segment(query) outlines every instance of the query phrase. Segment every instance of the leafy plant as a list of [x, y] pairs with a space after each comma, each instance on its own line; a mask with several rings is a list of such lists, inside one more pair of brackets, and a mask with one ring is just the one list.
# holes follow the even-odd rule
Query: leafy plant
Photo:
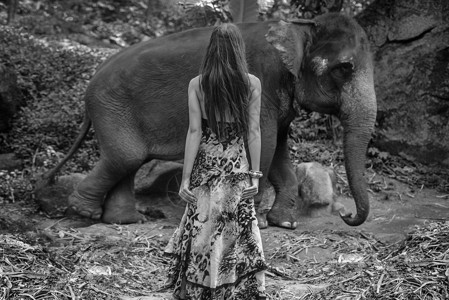
[[79, 125], [82, 119], [83, 105], [82, 97], [88, 82], [94, 72], [96, 67], [110, 52], [106, 51], [93, 50], [86, 47], [75, 46], [64, 48], [59, 45], [53, 45], [37, 39], [23, 31], [10, 28], [3, 28], [0, 32], [0, 40], [3, 46], [0, 57], [7, 64], [15, 68], [18, 79], [18, 85], [25, 95], [27, 105], [22, 110], [18, 118], [13, 124], [13, 129], [2, 142], [4, 147], [19, 154], [21, 158], [28, 158], [32, 156], [37, 148], [52, 145], [59, 150], [66, 150], [77, 133]]
[[0, 169], [0, 204], [11, 202], [15, 202], [19, 200], [22, 200], [31, 198], [31, 193], [33, 188], [31, 183], [30, 176], [29, 172], [16, 170], [11, 172], [1, 171]]
[[390, 155], [388, 152], [382, 151], [375, 147], [369, 147], [367, 153], [373, 165], [376, 167], [384, 163], [390, 159]]
[[264, 19], [293, 19], [298, 18], [311, 19], [318, 15], [329, 12], [342, 12], [348, 15], [353, 16], [362, 11], [362, 10], [374, 0], [336, 0], [332, 1], [312, 0], [292, 0], [288, 1], [284, 0], [273, 0], [274, 4], [268, 9]]

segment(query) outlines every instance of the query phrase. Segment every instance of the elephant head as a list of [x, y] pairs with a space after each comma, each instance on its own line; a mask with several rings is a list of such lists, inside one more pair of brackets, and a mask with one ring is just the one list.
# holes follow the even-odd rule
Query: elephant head
[[295, 85], [294, 90], [295, 100], [301, 107], [323, 113], [333, 114], [339, 117], [344, 129], [344, 146], [345, 164], [350, 188], [356, 204], [357, 213], [353, 217], [351, 213], [341, 213], [341, 217], [348, 225], [357, 226], [365, 221], [369, 212], [368, 194], [364, 177], [366, 149], [374, 127], [377, 109], [373, 78], [373, 69], [368, 40], [364, 31], [353, 19], [339, 14], [326, 14], [318, 17], [312, 21], [308, 20], [296, 20], [272, 24], [266, 38], [278, 51], [285, 66], [292, 75]]

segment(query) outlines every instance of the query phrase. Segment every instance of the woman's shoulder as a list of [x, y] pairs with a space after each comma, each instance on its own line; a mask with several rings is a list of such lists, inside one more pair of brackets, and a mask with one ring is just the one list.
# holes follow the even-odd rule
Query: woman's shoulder
[[248, 75], [250, 82], [251, 86], [251, 90], [255, 90], [253, 89], [260, 90], [261, 88], [261, 84], [259, 78], [252, 74], [248, 73]]
[[200, 78], [201, 80], [200, 76], [202, 75], [199, 75], [191, 79], [189, 83], [189, 87], [192, 88], [198, 89], [200, 85]]
[[250, 80], [251, 81], [260, 82], [259, 78], [253, 74], [249, 73], [248, 72], [248, 76]]

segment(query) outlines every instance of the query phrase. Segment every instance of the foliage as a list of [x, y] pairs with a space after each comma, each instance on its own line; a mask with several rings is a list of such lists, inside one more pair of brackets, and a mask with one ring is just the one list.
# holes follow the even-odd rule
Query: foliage
[[315, 112], [308, 112], [304, 110], [300, 110], [297, 118], [292, 126], [292, 130], [295, 130], [294, 138], [303, 140], [307, 140], [312, 141], [312, 140], [329, 139], [339, 140], [342, 136], [342, 127], [338, 119], [332, 115], [328, 115]]
[[390, 154], [387, 152], [381, 151], [375, 147], [369, 147], [368, 150], [368, 154], [372, 159], [373, 164], [377, 165], [381, 164], [389, 159]]
[[29, 200], [33, 188], [31, 182], [28, 170], [22, 171], [16, 170], [11, 172], [0, 171], [0, 204], [8, 202], [15, 202], [21, 200]]
[[[82, 96], [95, 68], [111, 51], [102, 51], [79, 46], [64, 47], [60, 44], [39, 40], [25, 32], [8, 27], [0, 27], [0, 40], [3, 48], [0, 54], [0, 60], [15, 69], [18, 79], [18, 86], [23, 92], [27, 105], [23, 107], [18, 118], [13, 123], [13, 128], [0, 141], [0, 148], [4, 151], [11, 151], [26, 162], [25, 169], [2, 177], [0, 192], [1, 198], [8, 198], [12, 201], [17, 198], [30, 198], [31, 187], [34, 173], [40, 173], [53, 166], [56, 160], [52, 160], [50, 165], [46, 157], [49, 147], [54, 147], [55, 153], [66, 152], [77, 134], [84, 110]], [[83, 171], [91, 168], [93, 161], [97, 156], [95, 144], [91, 134], [86, 147], [77, 154], [77, 160], [81, 159], [81, 166], [78, 161], [76, 169], [71, 165], [73, 171]], [[28, 182], [19, 182], [25, 178]]]
[[109, 0], [103, 1], [99, 0], [91, 1], [76, 0], [64, 1], [60, 0], [48, 1], [32, 1], [28, 0], [20, 2], [17, 18], [13, 25], [37, 36], [45, 36], [54, 39], [69, 37], [73, 40], [86, 44], [104, 47], [124, 47], [149, 38], [163, 35], [185, 29], [189, 27], [184, 20], [185, 10], [174, 1], [148, 1], [126, 0], [115, 1]]
[[229, 0], [186, 0], [182, 1], [166, 0], [151, 0], [147, 1], [135, 0], [100, 0], [90, 1], [76, 0], [32, 1], [28, 0], [20, 2], [19, 11], [21, 17], [16, 20], [14, 26], [20, 27], [29, 33], [38, 36], [43, 36], [55, 39], [66, 37], [81, 43], [103, 47], [125, 47], [144, 40], [196, 27], [210, 26], [222, 22], [228, 22], [232, 19], [229, 10]]
[[197, 27], [210, 26], [226, 22], [230, 22], [232, 19], [232, 17], [228, 7], [230, 0], [202, 0], [198, 1], [192, 0], [194, 1], [187, 1], [182, 5], [184, 9], [185, 13], [185, 17], [187, 24], [191, 27]]
[[267, 12], [265, 18], [272, 19], [289, 19], [300, 18], [311, 19], [318, 15], [329, 12], [338, 12], [340, 11], [350, 16], [354, 16], [363, 10], [368, 5], [374, 1], [372, 0], [336, 0], [332, 1], [312, 0], [275, 0], [273, 6]]
[[12, 130], [2, 146], [13, 151], [23, 158], [31, 157], [38, 148], [52, 145], [59, 149], [66, 149], [76, 135], [84, 112], [82, 97], [88, 82], [97, 66], [110, 51], [101, 51], [78, 46], [64, 47], [58, 44], [47, 43], [19, 30], [5, 27], [0, 30], [0, 39], [4, 47], [0, 54], [2, 61], [15, 68], [18, 78], [18, 86], [25, 94], [27, 106], [22, 109], [20, 117], [14, 122]]

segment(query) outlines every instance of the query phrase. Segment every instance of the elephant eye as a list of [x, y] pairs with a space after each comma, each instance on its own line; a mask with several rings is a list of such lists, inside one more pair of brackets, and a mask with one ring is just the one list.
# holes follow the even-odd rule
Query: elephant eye
[[331, 69], [331, 72], [334, 77], [339, 80], [343, 80], [347, 79], [351, 76], [354, 71], [354, 66], [352, 62], [342, 62], [338, 64]]

